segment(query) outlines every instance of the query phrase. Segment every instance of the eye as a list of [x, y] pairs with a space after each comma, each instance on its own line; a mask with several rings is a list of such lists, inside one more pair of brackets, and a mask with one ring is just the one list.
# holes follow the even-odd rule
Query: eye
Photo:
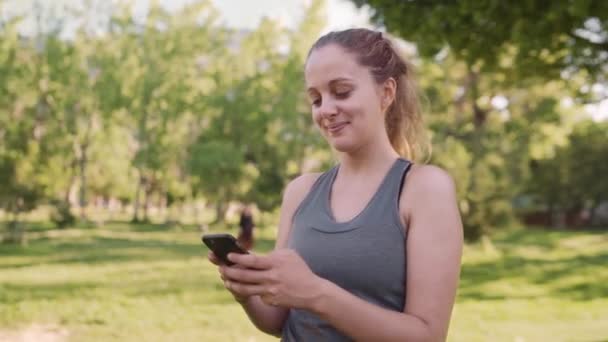
[[311, 102], [313, 106], [318, 107], [321, 105], [321, 98], [313, 98], [315, 99], [311, 99]]
[[335, 96], [340, 99], [344, 99], [348, 97], [349, 96], [351, 92], [349, 91], [340, 91], [342, 92], [337, 92], [336, 91]]

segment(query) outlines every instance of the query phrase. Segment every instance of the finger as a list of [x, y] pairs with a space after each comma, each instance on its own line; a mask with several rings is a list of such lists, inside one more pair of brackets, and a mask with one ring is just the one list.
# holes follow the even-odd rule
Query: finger
[[274, 306], [278, 306], [280, 305], [275, 296], [267, 295], [261, 295], [260, 297], [263, 302], [268, 305]]
[[265, 256], [256, 255], [252, 254], [246, 254], [230, 253], [228, 255], [228, 259], [233, 262], [244, 267], [253, 269], [264, 270], [272, 268], [272, 264], [270, 259]]
[[272, 279], [271, 275], [272, 275], [271, 271], [265, 270], [257, 270], [241, 268], [232, 268], [228, 267], [223, 269], [222, 272], [223, 276], [230, 280], [232, 280], [243, 283], [255, 284], [259, 284], [268, 282]]
[[[241, 267], [227, 266], [223, 265], [219, 267], [219, 272], [223, 281], [229, 280], [227, 281], [249, 284], [259, 284], [263, 283], [262, 279], [266, 278], [266, 275], [262, 275], [250, 274], [252, 272], [260, 273], [266, 271], [253, 270]], [[248, 271], [244, 273], [240, 271]]]
[[242, 267], [232, 266], [220, 265], [218, 269], [218, 270], [220, 274], [220, 278], [224, 281], [239, 282], [248, 283], [238, 278], [238, 274], [235, 278], [235, 276], [231, 276], [227, 274], [227, 271], [233, 269], [246, 269]]
[[226, 288], [236, 295], [243, 297], [247, 297], [257, 295], [261, 295], [265, 293], [265, 286], [261, 285], [249, 284], [240, 283], [238, 282], [226, 281], [225, 284]]
[[219, 266], [221, 263], [217, 257], [213, 252], [209, 251], [208, 256], [208, 258], [210, 261], [212, 263]]

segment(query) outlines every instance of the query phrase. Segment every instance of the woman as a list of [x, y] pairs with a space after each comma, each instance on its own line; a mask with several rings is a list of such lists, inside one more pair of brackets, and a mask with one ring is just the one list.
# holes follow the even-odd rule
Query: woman
[[[284, 193], [275, 251], [267, 255], [229, 255], [237, 267], [219, 266], [225, 284], [259, 329], [288, 341], [441, 341], [446, 339], [459, 276], [462, 245], [462, 227], [452, 179], [441, 169], [428, 165], [413, 165], [406, 158], [413, 159], [425, 144], [420, 138], [423, 133], [411, 69], [381, 33], [365, 29], [353, 29], [326, 34], [311, 47], [305, 66], [305, 79], [314, 121], [327, 141], [339, 153], [339, 165], [322, 174], [305, 174], [290, 182]], [[210, 253], [210, 259], [217, 264], [215, 257]]]

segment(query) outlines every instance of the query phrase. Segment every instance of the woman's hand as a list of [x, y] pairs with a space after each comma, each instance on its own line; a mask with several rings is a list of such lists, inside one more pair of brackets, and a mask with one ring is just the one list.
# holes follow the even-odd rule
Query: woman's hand
[[[225, 286], [232, 294], [236, 301], [242, 304], [246, 302], [249, 296], [242, 296], [235, 292], [230, 289], [230, 282], [227, 280], [225, 278], [221, 271], [222, 267], [230, 267], [221, 263], [221, 261], [215, 255], [212, 251], [209, 251], [208, 255], [208, 259], [215, 265], [219, 266], [221, 279], [224, 281]], [[235, 265], [231, 267], [240, 267], [236, 265]]]
[[232, 253], [227, 257], [237, 265], [231, 267], [221, 266], [220, 271], [225, 282], [226, 287], [236, 296], [244, 298], [258, 294], [266, 304], [283, 307], [307, 309], [313, 306], [322, 293], [324, 280], [313, 273], [304, 261], [295, 251], [288, 249], [281, 249], [273, 252], [266, 256], [250, 254], [244, 255]]

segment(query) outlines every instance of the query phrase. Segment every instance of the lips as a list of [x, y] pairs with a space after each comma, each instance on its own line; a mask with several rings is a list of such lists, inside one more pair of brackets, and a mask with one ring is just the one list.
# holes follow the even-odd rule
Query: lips
[[348, 124], [348, 122], [341, 122], [337, 123], [333, 123], [326, 126], [328, 131], [333, 134], [338, 132]]

